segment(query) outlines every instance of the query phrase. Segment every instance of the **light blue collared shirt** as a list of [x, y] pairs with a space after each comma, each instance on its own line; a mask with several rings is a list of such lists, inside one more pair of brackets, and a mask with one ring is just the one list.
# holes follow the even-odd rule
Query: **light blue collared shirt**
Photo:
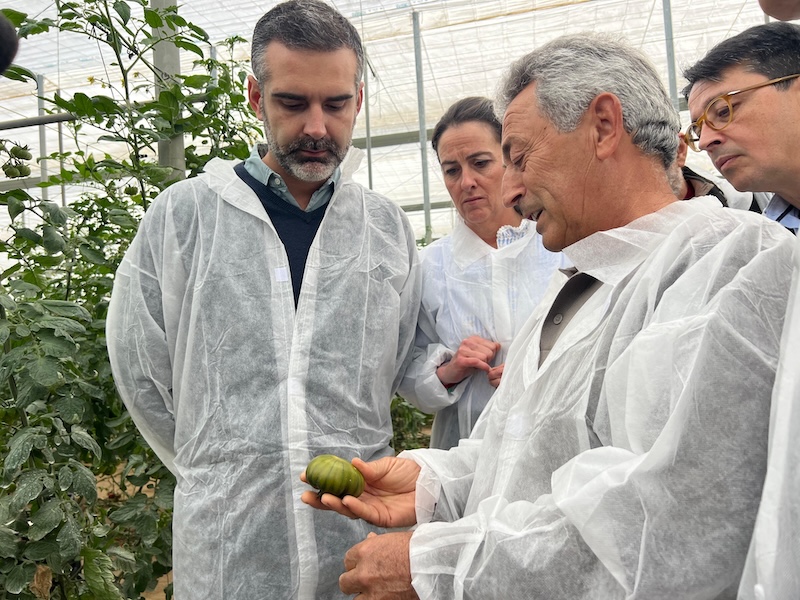
[[772, 220], [776, 221], [788, 229], [792, 230], [796, 235], [800, 226], [800, 209], [792, 205], [777, 194], [774, 194], [764, 211], [764, 215]]
[[[281, 199], [299, 208], [299, 204], [289, 191], [282, 177], [276, 173], [263, 162], [262, 158], [267, 152], [267, 144], [257, 144], [252, 148], [250, 156], [246, 159], [244, 166], [248, 173], [258, 181], [266, 186]], [[341, 176], [341, 169], [337, 167], [330, 178], [313, 193], [305, 212], [313, 211], [329, 202]]]

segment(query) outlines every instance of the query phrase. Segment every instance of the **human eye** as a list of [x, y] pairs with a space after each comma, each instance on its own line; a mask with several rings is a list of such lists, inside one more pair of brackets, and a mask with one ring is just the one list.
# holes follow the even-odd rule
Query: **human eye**
[[301, 101], [297, 100], [287, 99], [281, 99], [280, 102], [281, 107], [287, 110], [292, 111], [302, 111], [305, 107], [305, 103]]
[[452, 178], [456, 177], [459, 173], [459, 169], [456, 167], [448, 167], [442, 170], [445, 177]]
[[340, 101], [334, 101], [326, 103], [326, 107], [329, 111], [333, 112], [337, 112], [342, 110], [346, 107], [346, 103], [345, 99]]
[[474, 161], [474, 166], [479, 169], [483, 169], [487, 167], [489, 165], [491, 161], [488, 159], [478, 159]]
[[731, 109], [730, 105], [725, 98], [720, 97], [714, 101], [706, 112], [709, 123], [715, 127], [719, 127], [726, 124], [730, 120]]

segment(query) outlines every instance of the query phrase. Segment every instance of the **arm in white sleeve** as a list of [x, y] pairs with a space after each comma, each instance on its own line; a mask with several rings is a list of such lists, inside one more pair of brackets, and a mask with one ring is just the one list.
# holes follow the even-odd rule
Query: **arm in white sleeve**
[[403, 214], [402, 218], [406, 231], [410, 269], [399, 293], [400, 301], [397, 361], [392, 390], [396, 392], [401, 385], [405, 374], [411, 367], [415, 349], [414, 344], [414, 339], [420, 304], [422, 281], [422, 276], [420, 263], [413, 232], [407, 219]]
[[[158, 234], [151, 237], [150, 224], [159, 208], [155, 203], [146, 216], [116, 274], [106, 325], [107, 345], [115, 383], [121, 397], [143, 437], [167, 467], [173, 472], [175, 425], [173, 407], [172, 360], [165, 329], [161, 265], [163, 260], [161, 243]], [[155, 230], [161, 230], [161, 225], [156, 225]]]
[[[599, 402], [612, 437], [609, 445], [583, 451], [552, 474], [552, 493], [529, 499], [496, 495], [483, 498], [466, 517], [451, 523], [420, 524], [410, 542], [410, 557], [414, 588], [421, 598], [481, 598], [575, 600], [594, 598], [603, 600], [710, 599], [735, 597], [756, 514], [765, 472], [770, 391], [773, 383], [786, 298], [775, 286], [775, 281], [789, 280], [784, 260], [753, 261], [739, 271], [737, 284], [720, 291], [701, 313], [677, 319], [668, 314], [645, 327], [608, 365]], [[515, 489], [524, 491], [525, 446], [505, 460], [517, 460]]]
[[436, 332], [435, 317], [423, 304], [420, 309], [413, 352], [413, 358], [400, 385], [399, 392], [401, 396], [414, 406], [426, 413], [431, 414], [458, 402], [467, 386], [469, 377], [448, 389], [442, 383], [437, 374], [437, 369], [443, 364], [451, 360], [455, 352], [441, 343]]

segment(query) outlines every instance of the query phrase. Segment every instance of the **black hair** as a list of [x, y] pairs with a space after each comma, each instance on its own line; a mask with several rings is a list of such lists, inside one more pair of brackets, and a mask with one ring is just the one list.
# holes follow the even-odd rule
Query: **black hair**
[[259, 20], [254, 29], [251, 48], [251, 62], [254, 75], [262, 85], [269, 77], [265, 61], [265, 51], [270, 42], [277, 41], [289, 48], [322, 52], [333, 51], [345, 48], [353, 50], [357, 59], [356, 85], [361, 81], [364, 67], [364, 53], [360, 37], [354, 26], [340, 13], [332, 7], [319, 0], [289, 0], [274, 7]]
[[452, 126], [470, 122], [477, 122], [489, 125], [495, 134], [497, 141], [501, 140], [502, 125], [495, 112], [493, 103], [490, 99], [483, 97], [469, 97], [460, 100], [451, 105], [440, 119], [434, 128], [431, 141], [432, 146], [438, 157], [438, 145], [441, 137], [446, 130]]
[[[700, 81], [720, 81], [725, 71], [731, 67], [740, 66], [749, 71], [763, 75], [769, 79], [800, 73], [800, 26], [785, 22], [772, 22], [752, 27], [733, 37], [720, 42], [710, 50], [706, 56], [689, 68], [684, 70], [684, 77], [690, 82], [682, 91], [687, 98], [693, 86]], [[792, 84], [791, 80], [776, 84], [777, 88], [786, 89]]]
[[4, 72], [12, 62], [16, 54], [18, 47], [18, 39], [16, 30], [11, 22], [0, 12], [0, 75]]

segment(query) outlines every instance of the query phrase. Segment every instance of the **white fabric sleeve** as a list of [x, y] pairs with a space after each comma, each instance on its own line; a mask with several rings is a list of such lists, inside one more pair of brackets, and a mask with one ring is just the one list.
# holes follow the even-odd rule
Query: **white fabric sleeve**
[[[115, 383], [119, 393], [141, 434], [167, 468], [174, 472], [175, 451], [174, 447], [175, 425], [172, 389], [172, 359], [166, 334], [164, 300], [161, 286], [162, 246], [158, 233], [153, 236], [149, 228], [165, 203], [155, 202], [150, 208], [116, 274], [106, 325], [107, 346]], [[163, 231], [161, 224], [155, 224], [156, 231]]]
[[397, 457], [413, 460], [422, 467], [417, 480], [416, 498], [417, 524], [433, 521], [451, 521], [461, 518], [468, 498], [482, 441], [470, 438], [461, 440], [457, 446], [448, 450], [434, 449], [411, 450], [400, 453]]
[[[608, 365], [600, 398], [613, 436], [614, 445], [584, 450], [552, 474], [552, 493], [514, 502], [497, 495], [485, 497], [463, 517], [451, 523], [420, 524], [409, 543], [413, 585], [421, 599], [480, 598], [571, 600], [590, 599], [650, 600], [660, 598], [703, 599], [734, 598], [758, 505], [765, 468], [769, 404], [786, 296], [763, 292], [786, 275], [778, 260], [751, 262], [739, 270], [740, 286], [721, 291], [705, 311], [680, 318], [667, 313], [638, 333], [617, 359]], [[482, 453], [499, 451], [486, 446], [485, 438]], [[664, 423], [653, 436], [653, 423]]]
[[412, 228], [406, 216], [401, 214], [402, 221], [406, 230], [406, 235], [411, 266], [403, 286], [399, 293], [400, 299], [400, 311], [398, 339], [398, 351], [395, 375], [392, 386], [393, 392], [397, 392], [402, 383], [404, 376], [411, 367], [415, 352], [414, 341], [418, 316], [420, 308], [422, 277], [421, 267]]
[[772, 399], [769, 440], [769, 459], [766, 478], [756, 523], [738, 596], [739, 600], [764, 600], [788, 598], [800, 598], [800, 574], [797, 567], [800, 563], [800, 478], [797, 473], [800, 462], [800, 445], [797, 440], [800, 429], [800, 372], [796, 366], [800, 352], [800, 238], [796, 240], [793, 258], [794, 267], [786, 319], [782, 336], [780, 359]]
[[401, 396], [418, 409], [426, 413], [431, 414], [458, 402], [467, 386], [469, 377], [449, 389], [444, 386], [438, 377], [437, 370], [441, 365], [451, 360], [455, 352], [441, 343], [436, 333], [435, 319], [423, 305], [420, 309], [414, 346], [413, 358], [400, 385], [399, 392]]

